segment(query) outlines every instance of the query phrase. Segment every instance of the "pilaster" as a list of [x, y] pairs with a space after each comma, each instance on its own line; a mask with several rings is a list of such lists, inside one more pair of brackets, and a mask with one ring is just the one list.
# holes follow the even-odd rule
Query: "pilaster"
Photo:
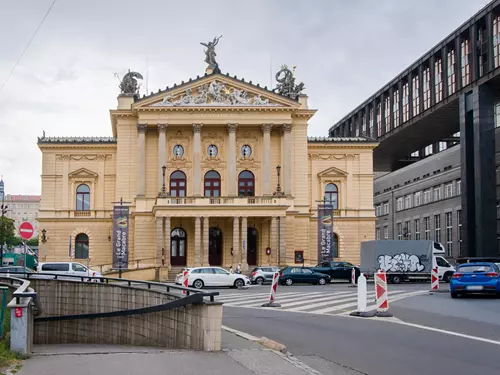
[[236, 130], [239, 124], [227, 124], [228, 138], [228, 158], [227, 162], [228, 170], [228, 178], [227, 182], [228, 192], [228, 196], [237, 196], [237, 189], [236, 166], [236, 161], [237, 157], [236, 152]]
[[263, 135], [263, 148], [261, 176], [262, 182], [262, 191], [264, 196], [272, 194], [271, 187], [271, 165], [270, 161], [271, 153], [271, 145], [270, 136], [273, 124], [263, 124], [261, 128]]
[[146, 145], [146, 140], [147, 124], [137, 124], [138, 136], [138, 174], [137, 178], [138, 182], [138, 186], [137, 195], [140, 196], [144, 196], [146, 188], [146, 175], [145, 177], [146, 169], [146, 159], [145, 155]]
[[163, 179], [162, 168], [166, 163], [166, 138], [167, 124], [157, 124], [158, 132], [158, 193], [162, 190]]
[[201, 129], [204, 124], [192, 124], [193, 132], [193, 196], [201, 196], [201, 135]]

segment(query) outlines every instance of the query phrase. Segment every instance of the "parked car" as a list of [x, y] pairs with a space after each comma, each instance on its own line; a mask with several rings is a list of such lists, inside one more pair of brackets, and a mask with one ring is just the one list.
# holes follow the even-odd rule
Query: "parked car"
[[[198, 289], [205, 287], [233, 287], [240, 288], [246, 285], [250, 285], [250, 280], [246, 275], [231, 273], [224, 269], [219, 267], [197, 267], [195, 268], [185, 268], [188, 272], [188, 285]], [[183, 284], [183, 271], [176, 276], [175, 284]]]
[[[101, 273], [93, 270], [79, 263], [75, 262], [49, 262], [45, 263], [39, 263], [37, 267], [37, 274], [44, 274], [67, 275], [72, 276], [95, 277], [102, 277]], [[67, 278], [67, 280], [74, 280], [78, 281], [78, 278]]]
[[500, 270], [499, 265], [495, 263], [479, 262], [473, 262], [469, 263], [465, 263], [458, 266], [456, 271], [453, 275], [450, 284], [451, 298], [458, 298], [460, 295], [477, 293], [490, 294], [496, 294], [500, 297]]
[[5, 277], [5, 276], [20, 277], [24, 276], [24, 274], [30, 273], [30, 274], [34, 272], [34, 271], [26, 267], [20, 266], [9, 266], [5, 267], [0, 267], [0, 276]]
[[280, 271], [279, 283], [282, 285], [290, 286], [296, 283], [308, 283], [313, 284], [324, 285], [330, 282], [331, 278], [329, 275], [317, 272], [305, 267], [287, 267]]
[[265, 283], [266, 282], [272, 282], [273, 277], [275, 272], [279, 272], [281, 268], [277, 267], [270, 266], [268, 267], [257, 267], [253, 269], [251, 275], [250, 279], [252, 284], [257, 284], [261, 285]]
[[346, 280], [350, 282], [351, 280], [352, 269], [355, 268], [355, 277], [356, 283], [360, 273], [360, 269], [349, 262], [335, 261], [329, 262], [323, 262], [314, 267], [310, 267], [313, 271], [329, 275], [332, 279], [339, 280]]

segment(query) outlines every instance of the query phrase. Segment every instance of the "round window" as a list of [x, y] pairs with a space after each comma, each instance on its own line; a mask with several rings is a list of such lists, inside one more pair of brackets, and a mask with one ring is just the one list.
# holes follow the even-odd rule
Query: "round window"
[[247, 158], [251, 156], [252, 152], [252, 150], [250, 146], [246, 144], [242, 146], [241, 150], [241, 154], [243, 158]]
[[212, 144], [212, 145], [209, 146], [207, 150], [209, 158], [210, 157], [216, 157], [218, 153], [218, 150], [216, 146]]
[[183, 156], [184, 152], [183, 146], [179, 145], [176, 145], [173, 149], [173, 151], [174, 157], [179, 158]]

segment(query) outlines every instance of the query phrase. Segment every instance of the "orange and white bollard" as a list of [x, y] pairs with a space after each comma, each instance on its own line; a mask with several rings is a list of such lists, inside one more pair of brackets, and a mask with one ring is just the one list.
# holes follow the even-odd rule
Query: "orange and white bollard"
[[433, 256], [432, 266], [431, 277], [431, 292], [435, 292], [439, 291], [439, 277], [438, 268], [436, 260], [437, 259]]
[[[183, 286], [184, 288], [188, 288], [188, 272], [189, 271], [185, 270], [183, 272]], [[182, 289], [182, 294], [187, 294], [187, 291], [183, 290]]]
[[377, 311], [376, 315], [382, 317], [393, 317], [388, 311], [389, 307], [388, 292], [387, 283], [387, 278], [386, 274], [384, 270], [379, 270], [375, 275], [375, 289], [376, 295]]
[[281, 305], [280, 304], [275, 302], [277, 289], [278, 285], [279, 276], [279, 272], [278, 271], [274, 273], [270, 291], [269, 302], [262, 305], [262, 307], [281, 307]]
[[358, 286], [356, 284], [356, 271], [354, 267], [353, 266], [351, 273], [351, 283], [349, 287], [354, 287]]

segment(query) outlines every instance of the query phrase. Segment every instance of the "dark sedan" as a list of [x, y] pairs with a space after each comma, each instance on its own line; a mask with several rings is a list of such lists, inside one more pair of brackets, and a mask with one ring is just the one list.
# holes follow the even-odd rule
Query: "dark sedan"
[[338, 280], [342, 280], [351, 281], [352, 269], [355, 268], [355, 277], [356, 283], [360, 273], [360, 269], [352, 264], [348, 262], [338, 261], [333, 261], [331, 262], [323, 262], [314, 267], [310, 267], [313, 271], [329, 275], [333, 279]]
[[302, 267], [287, 267], [280, 271], [279, 283], [282, 285], [290, 286], [296, 283], [303, 283], [319, 285], [325, 285], [331, 281], [331, 276], [317, 272], [315, 272], [308, 268]]

